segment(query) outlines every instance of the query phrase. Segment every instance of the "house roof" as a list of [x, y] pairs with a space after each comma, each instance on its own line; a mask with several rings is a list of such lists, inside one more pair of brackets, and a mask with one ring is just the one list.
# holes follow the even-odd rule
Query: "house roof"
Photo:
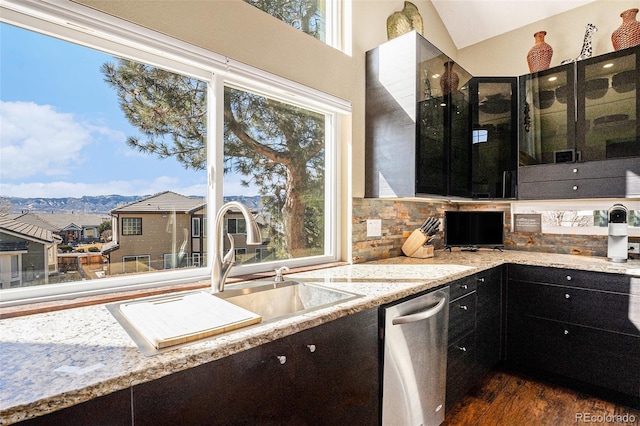
[[8, 217], [19, 220], [23, 222], [32, 224], [55, 232], [59, 232], [63, 230], [81, 230], [88, 227], [96, 227], [105, 221], [111, 221], [110, 217], [106, 214], [51, 213], [38, 213], [29, 212], [17, 214], [9, 214]]
[[191, 213], [201, 208], [206, 205], [206, 200], [201, 197], [189, 197], [170, 191], [165, 191], [139, 200], [111, 210], [111, 214], [128, 213], [166, 213], [174, 211], [178, 213]]
[[32, 241], [44, 244], [56, 243], [61, 241], [58, 237], [54, 235], [52, 231], [32, 224], [23, 222], [19, 219], [14, 219], [7, 216], [0, 216], [0, 232], [2, 232]]

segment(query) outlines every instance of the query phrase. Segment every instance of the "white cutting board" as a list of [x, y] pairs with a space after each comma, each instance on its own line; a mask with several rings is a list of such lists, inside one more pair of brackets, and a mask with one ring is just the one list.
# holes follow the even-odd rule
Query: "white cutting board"
[[136, 301], [120, 304], [120, 310], [122, 314], [136, 330], [156, 348], [161, 349], [169, 346], [192, 341], [260, 322], [261, 316], [214, 296], [209, 293], [203, 291], [181, 295], [170, 296], [144, 301]]

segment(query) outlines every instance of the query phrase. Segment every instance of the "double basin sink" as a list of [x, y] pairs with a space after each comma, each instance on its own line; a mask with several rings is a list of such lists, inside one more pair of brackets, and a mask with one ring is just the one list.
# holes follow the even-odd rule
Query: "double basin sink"
[[[302, 314], [335, 305], [361, 296], [356, 294], [322, 286], [317, 284], [291, 280], [278, 282], [259, 280], [226, 286], [225, 292], [211, 294], [207, 291], [191, 292], [180, 295], [166, 295], [112, 304], [107, 307], [135, 342], [143, 354], [150, 356], [227, 331], [262, 322], [270, 322]], [[161, 322], [167, 322], [174, 331], [163, 331], [169, 335], [174, 334], [190, 336], [186, 339], [174, 338], [171, 343], [159, 347], [150, 334], [159, 334], [156, 330]], [[211, 316], [209, 323], [201, 321], [206, 316]], [[239, 316], [246, 315], [247, 319], [241, 320]]]

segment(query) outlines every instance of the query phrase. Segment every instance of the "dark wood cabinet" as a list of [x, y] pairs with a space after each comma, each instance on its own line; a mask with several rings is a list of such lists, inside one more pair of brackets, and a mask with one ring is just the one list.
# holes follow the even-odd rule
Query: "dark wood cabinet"
[[518, 199], [558, 199], [627, 197], [640, 195], [640, 97], [638, 93], [640, 86], [640, 47], [633, 47], [520, 77], [520, 122]]
[[472, 76], [416, 32], [410, 32], [387, 42], [366, 53], [365, 143], [365, 197], [411, 197], [424, 194], [470, 196], [471, 147], [469, 113], [469, 87], [467, 83]]
[[446, 410], [450, 409], [501, 360], [502, 327], [502, 267], [497, 267], [450, 283], [451, 297], [449, 308], [449, 343], [448, 348]]
[[368, 425], [377, 423], [379, 386], [378, 372], [377, 311], [371, 310], [339, 319], [222, 359], [150, 382], [133, 387], [134, 424], [160, 425], [193, 424], [225, 425], [270, 424], [330, 425], [343, 423]]
[[473, 77], [469, 82], [471, 125], [471, 148], [472, 198], [515, 198], [516, 192], [518, 160], [517, 155], [518, 137], [517, 118], [518, 114], [517, 109], [518, 89], [516, 77]]
[[640, 278], [623, 275], [517, 265], [509, 265], [509, 277], [507, 289], [507, 310], [506, 359], [512, 365], [519, 368], [530, 368], [553, 373], [606, 389], [640, 398], [640, 295], [636, 289], [640, 282]]

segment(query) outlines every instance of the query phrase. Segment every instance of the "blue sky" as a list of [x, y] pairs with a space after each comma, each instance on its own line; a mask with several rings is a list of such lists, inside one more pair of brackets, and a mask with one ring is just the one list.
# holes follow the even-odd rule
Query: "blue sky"
[[[104, 82], [99, 69], [104, 62], [114, 60], [111, 55], [4, 24], [0, 24], [0, 196], [35, 197], [79, 197], [85, 195], [142, 195], [171, 190], [187, 195], [206, 195], [206, 172], [187, 170], [172, 158], [161, 160], [153, 156], [143, 155], [126, 145], [126, 137], [138, 135], [137, 130], [130, 125], [119, 108], [115, 91]], [[235, 191], [229, 187], [224, 193], [233, 195]]]

